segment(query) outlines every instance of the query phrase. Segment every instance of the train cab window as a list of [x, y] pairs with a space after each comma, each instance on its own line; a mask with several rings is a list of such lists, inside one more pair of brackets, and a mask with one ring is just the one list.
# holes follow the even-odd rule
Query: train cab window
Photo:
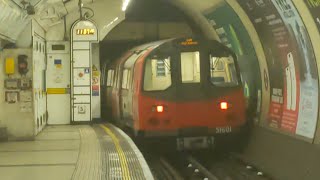
[[199, 83], [200, 81], [200, 54], [197, 50], [196, 52], [182, 52], [181, 55], [181, 70], [182, 82], [185, 83]]
[[232, 56], [226, 57], [217, 57], [210, 55], [210, 71], [211, 79], [210, 79], [213, 84], [219, 86], [227, 86], [238, 85], [238, 79], [235, 65], [234, 60]]
[[172, 83], [170, 68], [171, 63], [170, 57], [166, 57], [168, 58], [154, 58], [146, 60], [145, 70], [144, 75], [144, 90], [147, 91], [155, 91], [164, 90], [170, 87]]

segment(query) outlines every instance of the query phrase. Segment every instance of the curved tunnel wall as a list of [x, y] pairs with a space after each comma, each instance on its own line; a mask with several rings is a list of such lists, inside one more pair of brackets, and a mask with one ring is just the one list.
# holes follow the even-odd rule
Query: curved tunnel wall
[[[205, 13], [205, 16], [216, 31], [222, 43], [230, 48], [237, 54], [241, 72], [244, 89], [244, 93], [248, 100], [248, 105], [249, 113], [259, 118], [261, 110], [261, 80], [259, 64], [257, 56], [249, 35], [245, 28], [240, 19], [230, 6], [225, 5], [221, 5], [212, 11]], [[256, 117], [256, 122], [258, 119]]]
[[[256, 83], [256, 87], [270, 88], [270, 107], [267, 103], [263, 103], [262, 109], [267, 108], [268, 112], [266, 118], [261, 118], [262, 125], [277, 130], [286, 134], [305, 139], [307, 141], [313, 140], [314, 138], [318, 116], [318, 77], [317, 60], [320, 56], [317, 50], [317, 39], [319, 39], [319, 32], [315, 30], [315, 22], [310, 21], [312, 17], [308, 11], [306, 4], [302, 4], [298, 0], [300, 10], [305, 15], [309, 13], [309, 16], [301, 17], [295, 5], [290, 1], [270, 1], [261, 1], [261, 4], [249, 0], [238, 3], [234, 1], [230, 1], [211, 11], [203, 13], [216, 31], [221, 41], [235, 51], [239, 58], [244, 74], [249, 73], [250, 76], [258, 73], [257, 68], [263, 69], [267, 67], [268, 74], [261, 73], [261, 77], [258, 76], [253, 80], [246, 76], [244, 82], [247, 78], [249, 82]], [[250, 31], [254, 32], [260, 41], [254, 41]], [[240, 16], [239, 7], [246, 13], [247, 17]], [[256, 44], [262, 44], [263, 51], [257, 51]], [[248, 22], [243, 22], [249, 20], [252, 26], [248, 28]], [[254, 91], [252, 83], [248, 88]], [[261, 83], [259, 79], [265, 81]]]
[[[270, 87], [270, 94], [264, 93], [263, 97], [268, 98], [270, 103], [267, 101], [262, 101], [262, 111], [264, 111], [260, 117], [259, 122], [254, 129], [249, 145], [243, 155], [245, 159], [278, 179], [318, 179], [320, 174], [316, 167], [320, 167], [319, 138], [320, 133], [318, 117], [319, 87], [319, 82], [320, 42], [320, 0], [266, 0], [262, 1], [242, 0], [226, 0], [226, 3], [208, 13], [204, 13], [209, 21], [213, 18], [219, 26], [227, 26], [222, 23], [229, 24], [236, 24], [231, 20], [224, 22], [219, 22], [219, 9], [223, 8], [227, 9], [231, 7], [238, 15], [250, 36], [258, 58], [250, 57], [250, 58], [259, 60], [260, 70], [262, 78], [262, 90], [265, 88], [266, 93]], [[264, 74], [264, 68], [266, 68], [268, 73]], [[226, 34], [232, 35], [229, 29]], [[236, 29], [237, 34], [242, 30]], [[231, 43], [233, 49], [237, 47]], [[242, 54], [237, 49], [238, 55]], [[262, 44], [262, 49], [258, 48]], [[255, 35], [257, 39], [253, 38]], [[243, 43], [246, 41], [239, 41]]]
[[270, 81], [270, 87], [271, 91], [269, 112], [266, 121], [267, 126], [280, 131], [310, 139], [313, 139], [317, 120], [318, 98], [318, 76], [315, 56], [313, 51], [312, 44], [305, 26], [300, 16], [292, 2], [288, 1], [265, 1], [260, 4], [247, 1], [241, 1], [240, 5], [247, 13], [259, 35], [260, 39], [264, 46], [264, 53], [266, 54]]

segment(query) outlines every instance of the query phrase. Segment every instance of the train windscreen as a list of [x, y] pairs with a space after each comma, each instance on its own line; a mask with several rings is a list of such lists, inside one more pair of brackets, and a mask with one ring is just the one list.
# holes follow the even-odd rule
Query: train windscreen
[[196, 52], [181, 52], [181, 71], [182, 83], [200, 83], [200, 55], [199, 51], [194, 51]]
[[172, 58], [169, 57], [165, 58], [153, 58], [146, 61], [144, 76], [144, 90], [147, 91], [157, 91], [164, 90], [168, 88], [172, 85], [171, 73], [170, 68], [171, 63], [171, 59]]
[[234, 60], [232, 56], [224, 57], [218, 57], [211, 55], [210, 56], [210, 67], [211, 83], [212, 83], [217, 86], [237, 86], [239, 82], [238, 81], [237, 73]]

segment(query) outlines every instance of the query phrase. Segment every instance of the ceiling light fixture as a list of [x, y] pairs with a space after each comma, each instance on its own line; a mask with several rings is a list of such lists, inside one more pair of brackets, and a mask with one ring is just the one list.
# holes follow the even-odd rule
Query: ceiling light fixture
[[124, 1], [122, 7], [122, 11], [126, 11], [128, 5], [130, 1], [131, 0], [122, 0]]

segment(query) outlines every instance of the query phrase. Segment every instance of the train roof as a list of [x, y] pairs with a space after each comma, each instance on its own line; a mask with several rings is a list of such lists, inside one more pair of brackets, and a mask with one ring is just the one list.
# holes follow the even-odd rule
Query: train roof
[[145, 49], [153, 47], [154, 48], [163, 44], [172, 40], [176, 39], [178, 38], [172, 38], [168, 39], [162, 40], [151, 42], [137, 46], [130, 50], [132, 51], [136, 51], [145, 50]]

